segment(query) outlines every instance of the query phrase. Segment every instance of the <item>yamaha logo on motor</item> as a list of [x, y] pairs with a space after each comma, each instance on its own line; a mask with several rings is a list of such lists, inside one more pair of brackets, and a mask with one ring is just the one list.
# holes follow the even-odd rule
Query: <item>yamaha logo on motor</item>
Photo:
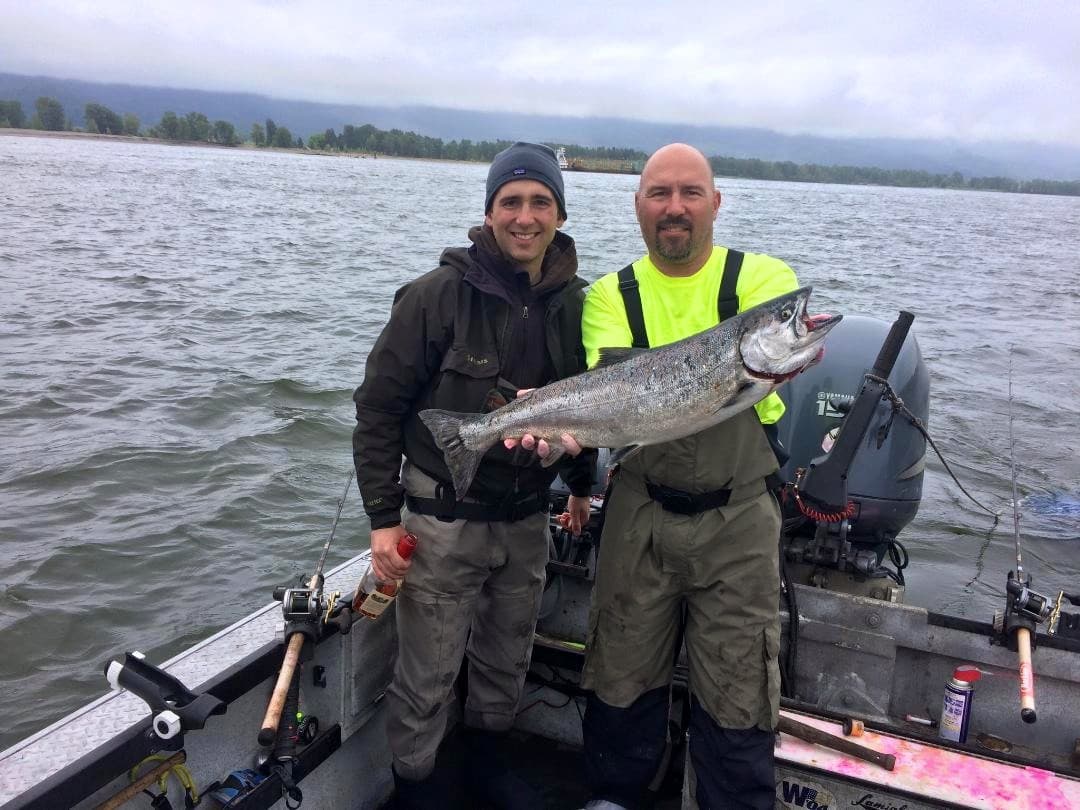
[[846, 413], [835, 407], [833, 403], [839, 404], [845, 402], [849, 404], [854, 401], [854, 395], [850, 394], [827, 392], [822, 391], [817, 393], [817, 415], [832, 418], [842, 418]]

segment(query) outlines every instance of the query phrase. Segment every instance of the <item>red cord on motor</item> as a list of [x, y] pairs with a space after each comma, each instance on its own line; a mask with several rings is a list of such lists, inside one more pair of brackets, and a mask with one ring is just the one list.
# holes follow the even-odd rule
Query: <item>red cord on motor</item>
[[843, 520], [853, 518], [856, 512], [856, 507], [853, 501], [849, 501], [846, 508], [839, 512], [823, 512], [805, 503], [800, 496], [797, 484], [792, 484], [791, 488], [796, 505], [803, 515], [817, 522], [824, 523], [837, 523]]

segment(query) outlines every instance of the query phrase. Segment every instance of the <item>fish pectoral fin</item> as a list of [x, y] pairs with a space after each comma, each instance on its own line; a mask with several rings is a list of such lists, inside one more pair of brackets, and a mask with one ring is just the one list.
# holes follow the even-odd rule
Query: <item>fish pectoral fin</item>
[[649, 351], [648, 349], [627, 347], [607, 347], [599, 349], [599, 358], [595, 367], [598, 368], [617, 364]]
[[713, 415], [718, 415], [726, 411], [730, 411], [730, 415], [746, 407], [758, 402], [779, 386], [775, 384], [770, 385], [767, 381], [762, 380], [756, 381], [749, 379], [743, 379], [738, 385], [733, 394], [726, 398], [720, 398], [712, 410]]
[[545, 468], [549, 467], [556, 463], [566, 452], [566, 448], [561, 444], [557, 444], [549, 442], [549, 454], [541, 460], [541, 466]]
[[611, 467], [624, 462], [635, 454], [641, 449], [643, 445], [634, 444], [614, 449], [608, 460], [608, 465]]

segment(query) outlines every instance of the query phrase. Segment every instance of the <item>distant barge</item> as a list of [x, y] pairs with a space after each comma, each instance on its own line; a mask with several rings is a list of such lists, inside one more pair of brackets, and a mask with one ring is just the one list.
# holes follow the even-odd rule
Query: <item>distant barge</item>
[[567, 158], [564, 148], [560, 147], [556, 152], [560, 168], [564, 171], [576, 171], [600, 173], [629, 174], [640, 174], [643, 167], [643, 160], [627, 160], [596, 158], [575, 157]]

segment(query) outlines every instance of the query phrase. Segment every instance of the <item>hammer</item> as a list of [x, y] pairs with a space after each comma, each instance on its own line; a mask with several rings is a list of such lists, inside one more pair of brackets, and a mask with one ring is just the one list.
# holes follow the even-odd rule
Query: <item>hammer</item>
[[780, 716], [778, 730], [808, 742], [836, 750], [849, 755], [878, 765], [889, 771], [895, 770], [895, 756], [891, 754], [885, 754], [828, 733], [811, 726], [782, 715]]

